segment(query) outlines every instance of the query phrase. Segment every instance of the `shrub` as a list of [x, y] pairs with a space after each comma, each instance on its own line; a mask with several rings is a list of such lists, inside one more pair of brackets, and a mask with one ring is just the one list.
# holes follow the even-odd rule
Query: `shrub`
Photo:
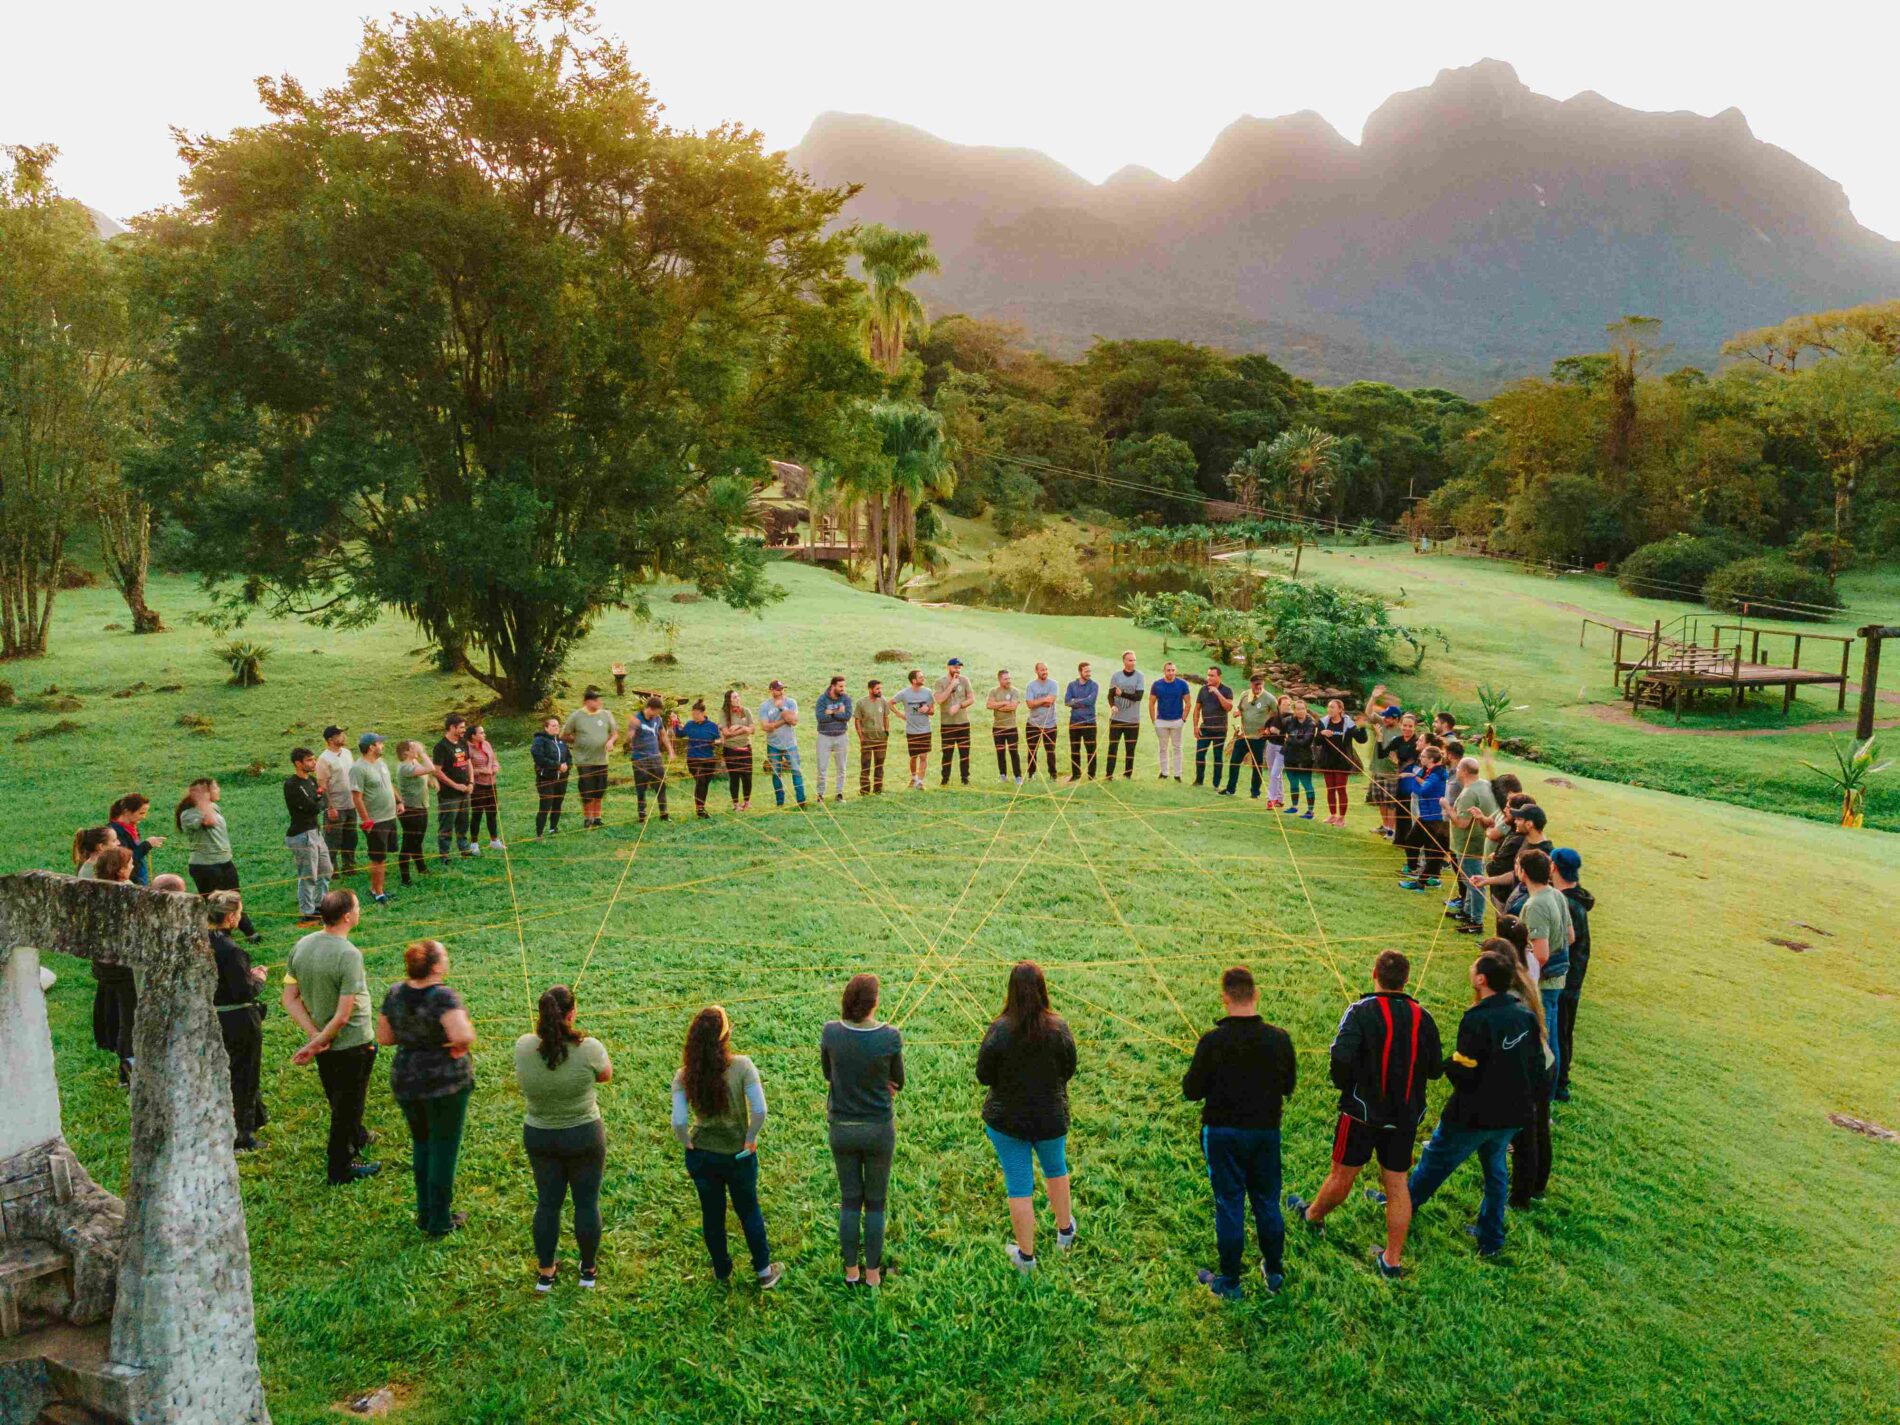
[[1704, 599], [1713, 610], [1733, 612], [1746, 602], [1750, 613], [1798, 621], [1824, 621], [1829, 610], [1841, 608], [1840, 598], [1825, 575], [1798, 566], [1779, 555], [1764, 555], [1734, 561], [1711, 574], [1704, 585]]
[[1624, 560], [1617, 573], [1618, 586], [1626, 593], [1639, 597], [1679, 600], [1701, 592], [1709, 576], [1721, 568], [1756, 553], [1754, 546], [1739, 536], [1725, 532], [1699, 536], [1682, 533], [1637, 548]]
[[213, 650], [231, 671], [230, 683], [240, 687], [258, 686], [264, 681], [261, 675], [261, 665], [270, 655], [272, 650], [269, 645], [242, 640], [233, 640], [217, 646]]

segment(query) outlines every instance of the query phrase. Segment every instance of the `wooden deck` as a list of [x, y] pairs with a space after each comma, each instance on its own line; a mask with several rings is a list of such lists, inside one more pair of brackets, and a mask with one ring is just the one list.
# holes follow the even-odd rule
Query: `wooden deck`
[[[1783, 714], [1790, 712], [1798, 687], [1831, 685], [1837, 689], [1837, 710], [1844, 710], [1852, 639], [1828, 634], [1750, 628], [1732, 623], [1716, 623], [1709, 631], [1710, 643], [1700, 644], [1700, 622], [1685, 618], [1677, 621], [1684, 638], [1674, 637], [1659, 621], [1647, 631], [1615, 620], [1584, 619], [1580, 642], [1592, 624], [1611, 631], [1613, 677], [1631, 703], [1672, 708], [1679, 722], [1683, 704], [1715, 692], [1726, 692], [1733, 706], [1740, 707], [1748, 693], [1779, 687], [1783, 690]], [[1838, 671], [1800, 667], [1803, 640], [1841, 645], [1841, 663]], [[1792, 639], [1792, 653], [1787, 666], [1763, 660], [1763, 639]], [[1626, 654], [1626, 644], [1634, 641], [1634, 654]]]

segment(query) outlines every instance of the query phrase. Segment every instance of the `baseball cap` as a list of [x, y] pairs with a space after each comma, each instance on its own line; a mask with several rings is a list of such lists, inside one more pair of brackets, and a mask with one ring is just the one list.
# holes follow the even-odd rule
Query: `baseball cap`
[[963, 666], [961, 658], [956, 657], [952, 657], [947, 660], [947, 666], [954, 667], [959, 667]]
[[583, 700], [594, 699], [598, 699], [601, 695], [600, 689], [595, 685], [589, 684], [585, 689], [583, 695]]
[[322, 736], [326, 741], [330, 738], [341, 734], [345, 730], [337, 725], [332, 724], [327, 726], [323, 729]]
[[1515, 814], [1515, 819], [1530, 822], [1537, 831], [1543, 831], [1547, 825], [1547, 815], [1542, 808], [1532, 804], [1523, 804]]
[[785, 686], [781, 680], [773, 679], [768, 685], [769, 690], [782, 691]]
[[1574, 849], [1565, 847], [1557, 850], [1551, 856], [1552, 865], [1568, 880], [1577, 880], [1581, 868], [1581, 857], [1579, 852]]
[[1393, 703], [1385, 708], [1380, 715], [1384, 719], [1396, 720], [1403, 716], [1402, 706]]
[[383, 735], [374, 731], [369, 731], [362, 734], [359, 739], [359, 751], [366, 751], [373, 745], [386, 741]]

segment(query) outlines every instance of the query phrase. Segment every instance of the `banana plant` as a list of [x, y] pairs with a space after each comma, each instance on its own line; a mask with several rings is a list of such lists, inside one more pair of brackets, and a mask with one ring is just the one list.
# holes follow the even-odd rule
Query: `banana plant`
[[1837, 767], [1830, 768], [1803, 761], [1802, 765], [1836, 786], [1842, 794], [1841, 826], [1855, 830], [1863, 826], [1866, 788], [1873, 778], [1893, 766], [1893, 760], [1877, 761], [1878, 753], [1877, 739], [1870, 738], [1849, 755], [1843, 753], [1840, 745], [1830, 737], [1830, 749], [1836, 758]]

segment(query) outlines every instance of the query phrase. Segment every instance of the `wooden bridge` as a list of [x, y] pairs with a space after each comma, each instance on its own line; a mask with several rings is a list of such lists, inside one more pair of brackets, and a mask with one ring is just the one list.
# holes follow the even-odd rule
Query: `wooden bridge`
[[[1684, 705], [1700, 702], [1704, 696], [1725, 694], [1733, 707], [1740, 707], [1749, 691], [1782, 688], [1784, 716], [1801, 686], [1835, 686], [1838, 708], [1844, 710], [1853, 637], [1755, 628], [1739, 623], [1714, 622], [1704, 631], [1701, 620], [1686, 615], [1667, 626], [1658, 619], [1650, 629], [1615, 621], [1583, 618], [1579, 641], [1581, 647], [1591, 625], [1611, 632], [1613, 676], [1625, 699], [1636, 706], [1669, 707], [1679, 723]], [[1839, 672], [1801, 667], [1803, 642], [1838, 644], [1841, 652]], [[1785, 665], [1765, 660], [1763, 640], [1792, 640]]]

